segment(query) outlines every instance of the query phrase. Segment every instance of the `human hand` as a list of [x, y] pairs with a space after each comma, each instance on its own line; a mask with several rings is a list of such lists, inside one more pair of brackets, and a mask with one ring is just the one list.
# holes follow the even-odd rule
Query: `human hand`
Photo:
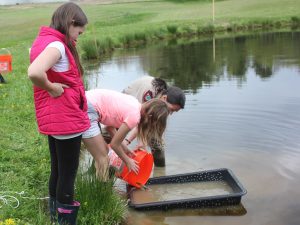
[[69, 86], [65, 84], [59, 83], [51, 83], [51, 87], [47, 90], [50, 96], [54, 98], [56, 98], [60, 96], [64, 93], [64, 88], [69, 88]]
[[130, 173], [130, 171], [132, 171], [137, 174], [138, 174], [139, 170], [139, 166], [137, 162], [138, 161], [136, 161], [133, 159], [128, 157], [127, 162], [126, 160], [126, 165]]

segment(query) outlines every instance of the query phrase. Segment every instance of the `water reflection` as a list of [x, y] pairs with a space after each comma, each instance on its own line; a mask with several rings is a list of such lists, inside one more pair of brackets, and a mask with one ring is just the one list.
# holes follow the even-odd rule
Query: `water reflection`
[[[186, 90], [191, 90], [195, 92], [204, 85], [209, 85], [222, 79], [237, 79], [240, 85], [247, 80], [246, 76], [248, 69], [254, 69], [256, 75], [264, 79], [271, 77], [280, 68], [292, 65], [300, 66], [300, 54], [299, 50], [300, 32], [290, 32], [288, 33], [273, 33], [248, 36], [242, 36], [226, 38], [214, 38], [214, 40], [179, 44], [175, 43], [169, 43], [165, 45], [150, 47], [144, 50], [130, 50], [126, 52], [126, 57], [118, 57], [117, 61], [107, 58], [103, 60], [109, 60], [110, 65], [102, 63], [102, 67], [110, 66], [110, 73], [119, 73], [119, 70], [127, 70], [127, 74], [136, 75], [150, 75], [165, 78], [165, 79]], [[98, 80], [93, 80], [93, 83], [101, 82]], [[105, 68], [101, 75], [105, 76]], [[138, 52], [139, 57], [135, 56]], [[116, 54], [122, 54], [122, 51]], [[93, 73], [96, 71], [89, 71]]]
[[245, 82], [247, 70], [254, 68], [256, 74], [264, 79], [270, 77], [275, 73], [277, 69], [289, 65], [299, 65], [300, 54], [298, 44], [300, 40], [300, 33], [275, 33], [269, 34], [250, 36], [245, 36], [215, 40], [215, 59], [213, 59], [214, 55], [213, 46], [213, 40], [188, 44], [181, 44], [173, 47], [166, 46], [159, 50], [154, 50], [156, 54], [149, 50], [143, 62], [144, 69], [152, 75], [165, 78], [174, 82], [175, 85], [185, 89], [190, 89], [195, 92], [205, 84], [211, 84], [222, 79], [226, 76], [229, 79], [236, 79], [241, 83]]

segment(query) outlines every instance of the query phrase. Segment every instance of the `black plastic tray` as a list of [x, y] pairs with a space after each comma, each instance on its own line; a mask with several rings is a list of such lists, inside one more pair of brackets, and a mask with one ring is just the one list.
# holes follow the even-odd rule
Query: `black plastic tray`
[[131, 187], [129, 190], [129, 206], [137, 210], [164, 210], [178, 208], [192, 208], [215, 207], [233, 205], [238, 205], [241, 201], [241, 197], [247, 193], [241, 184], [234, 175], [231, 170], [227, 169], [217, 169], [215, 170], [209, 170], [191, 173], [173, 175], [150, 178], [146, 184], [147, 187], [151, 188], [151, 185], [158, 184], [167, 184], [196, 182], [217, 181], [223, 181], [227, 183], [232, 189], [233, 193], [224, 194], [224, 195], [209, 196], [175, 200], [161, 201], [156, 201], [144, 203], [135, 203], [131, 200], [133, 193], [137, 188]]

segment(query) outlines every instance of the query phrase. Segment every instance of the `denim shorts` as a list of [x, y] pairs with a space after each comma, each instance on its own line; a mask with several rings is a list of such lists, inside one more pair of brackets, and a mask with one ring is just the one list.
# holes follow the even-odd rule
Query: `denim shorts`
[[100, 128], [99, 119], [100, 121], [100, 116], [93, 106], [89, 101], [88, 104], [88, 116], [90, 120], [90, 124], [91, 124], [90, 128], [84, 132], [83, 131], [82, 138], [91, 138], [96, 136], [100, 134], [101, 133]]

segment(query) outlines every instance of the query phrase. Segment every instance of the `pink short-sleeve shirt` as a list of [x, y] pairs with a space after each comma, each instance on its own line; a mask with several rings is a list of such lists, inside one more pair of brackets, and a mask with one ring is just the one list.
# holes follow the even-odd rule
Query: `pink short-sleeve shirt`
[[105, 125], [114, 127], [119, 128], [124, 122], [131, 129], [137, 126], [140, 120], [140, 115], [141, 105], [136, 98], [116, 91], [104, 89], [94, 89], [92, 90], [86, 91], [86, 96], [87, 100], [91, 103], [100, 116], [100, 122]]

